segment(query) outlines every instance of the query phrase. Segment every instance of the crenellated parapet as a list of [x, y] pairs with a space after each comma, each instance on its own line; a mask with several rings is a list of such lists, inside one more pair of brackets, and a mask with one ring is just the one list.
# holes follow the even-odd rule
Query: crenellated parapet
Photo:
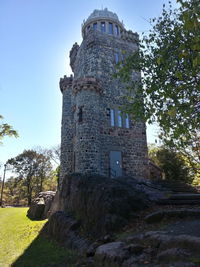
[[70, 52], [70, 65], [72, 69], [73, 73], [74, 71], [74, 65], [76, 58], [79, 48], [79, 45], [76, 43], [75, 43], [72, 48]]
[[63, 92], [65, 90], [72, 88], [73, 80], [73, 75], [70, 75], [70, 77], [67, 77], [65, 74], [64, 78], [60, 78], [60, 82], [59, 83], [61, 92]]
[[126, 31], [128, 30], [123, 30], [121, 34], [121, 39], [125, 41], [137, 43], [139, 42], [139, 36], [138, 34], [133, 32], [130, 30]]
[[75, 94], [75, 95], [82, 90], [89, 90], [94, 91], [101, 94], [102, 92], [102, 86], [100, 80], [94, 77], [84, 77], [73, 81], [73, 94]]

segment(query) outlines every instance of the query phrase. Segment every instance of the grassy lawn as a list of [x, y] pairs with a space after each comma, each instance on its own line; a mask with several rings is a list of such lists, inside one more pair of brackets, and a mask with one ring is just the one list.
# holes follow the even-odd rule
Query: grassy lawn
[[72, 266], [76, 258], [75, 253], [58, 246], [55, 242], [48, 240], [43, 237], [38, 235], [46, 220], [40, 221], [32, 221], [26, 217], [27, 208], [0, 208], [0, 267], [6, 267], [10, 266], [15, 267], [38, 267], [49, 266], [58, 263], [64, 263], [68, 266]]

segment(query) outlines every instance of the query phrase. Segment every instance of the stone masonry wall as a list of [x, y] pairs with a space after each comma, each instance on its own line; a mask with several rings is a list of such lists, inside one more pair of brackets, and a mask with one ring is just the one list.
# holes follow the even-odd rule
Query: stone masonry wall
[[119, 53], [119, 60], [128, 55], [137, 49], [137, 35], [126, 31], [122, 32], [121, 36], [115, 36], [90, 29], [85, 35], [82, 43], [80, 47], [75, 43], [70, 54], [71, 64], [73, 66], [74, 76], [73, 81], [67, 90], [62, 90], [63, 86], [61, 83], [61, 89], [63, 92], [63, 104], [61, 166], [61, 172], [67, 174], [73, 172], [87, 173], [88, 172], [109, 176], [109, 152], [112, 150], [122, 151], [122, 166], [124, 175], [136, 177], [148, 177], [148, 171], [147, 148], [145, 123], [130, 121], [130, 128], [111, 127], [109, 109], [118, 109], [128, 102], [123, 98], [126, 93], [124, 86], [119, 80], [114, 78], [113, 74], [116, 70], [115, 54]]

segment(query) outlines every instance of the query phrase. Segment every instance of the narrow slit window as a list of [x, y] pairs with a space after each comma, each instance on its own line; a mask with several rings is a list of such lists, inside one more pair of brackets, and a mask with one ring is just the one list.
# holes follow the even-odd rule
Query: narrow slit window
[[74, 151], [73, 156], [73, 170], [75, 173], [76, 169], [76, 155]]
[[97, 30], [97, 23], [94, 23], [93, 26], [93, 30]]
[[115, 116], [114, 111], [112, 108], [110, 111], [110, 120], [111, 126], [115, 126]]
[[109, 21], [109, 34], [113, 34], [113, 23], [110, 23]]
[[122, 115], [120, 110], [118, 110], [118, 126], [121, 127], [122, 127]]
[[129, 116], [130, 115], [126, 114], [125, 125], [126, 128], [130, 128], [129, 121]]
[[105, 22], [101, 22], [101, 32], [105, 32], [106, 31], [106, 27]]
[[82, 122], [83, 120], [83, 108], [81, 107], [79, 107], [78, 114], [78, 122]]
[[87, 26], [87, 31], [91, 30], [90, 29], [90, 25]]

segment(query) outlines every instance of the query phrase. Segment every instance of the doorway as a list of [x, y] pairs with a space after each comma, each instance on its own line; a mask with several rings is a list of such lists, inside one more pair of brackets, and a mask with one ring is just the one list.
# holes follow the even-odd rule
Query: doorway
[[117, 177], [122, 176], [122, 155], [121, 151], [110, 151], [110, 177], [113, 178]]

